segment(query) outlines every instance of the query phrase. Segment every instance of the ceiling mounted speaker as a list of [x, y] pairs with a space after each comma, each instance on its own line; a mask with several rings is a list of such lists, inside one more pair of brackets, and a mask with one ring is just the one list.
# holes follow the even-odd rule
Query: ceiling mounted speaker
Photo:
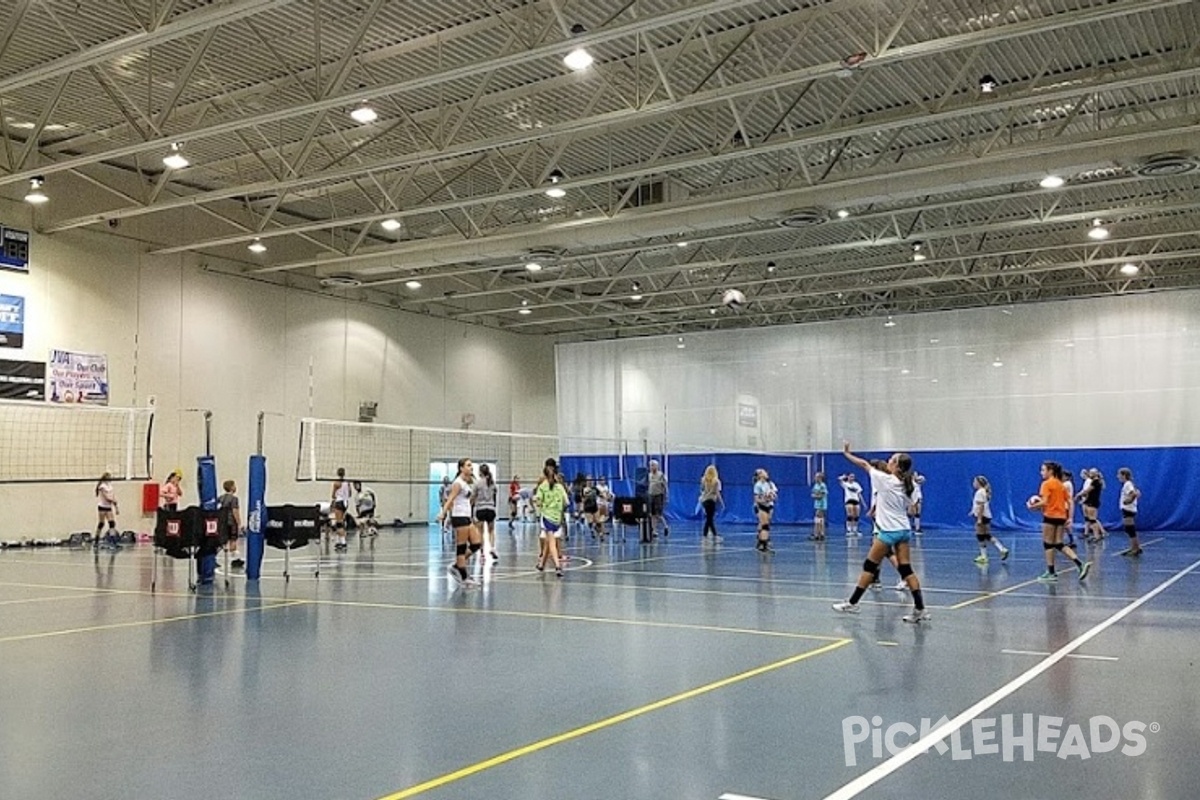
[[341, 289], [361, 287], [363, 284], [361, 280], [351, 275], [343, 274], [325, 276], [320, 279], [320, 285], [327, 288], [337, 288]]
[[790, 228], [803, 228], [826, 223], [829, 219], [829, 214], [825, 209], [814, 207], [790, 210], [775, 222], [781, 227]]
[[1187, 174], [1200, 169], [1200, 161], [1188, 154], [1175, 152], [1176, 153], [1164, 153], [1151, 156], [1142, 161], [1134, 170], [1137, 175], [1149, 178], [1170, 177]]

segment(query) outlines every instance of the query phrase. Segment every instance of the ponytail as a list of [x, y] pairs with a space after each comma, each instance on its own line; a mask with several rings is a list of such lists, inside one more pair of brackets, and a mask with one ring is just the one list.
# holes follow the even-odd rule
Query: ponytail
[[896, 457], [896, 463], [898, 471], [896, 477], [900, 479], [903, 483], [906, 495], [911, 499], [916, 487], [912, 458], [908, 453], [898, 453]]

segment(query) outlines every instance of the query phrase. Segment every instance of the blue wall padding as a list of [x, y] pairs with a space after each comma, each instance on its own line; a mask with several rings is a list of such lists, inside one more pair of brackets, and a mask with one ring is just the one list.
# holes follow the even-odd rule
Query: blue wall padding
[[[1200, 504], [1191, 502], [1184, 483], [1200, 473], [1200, 447], [1167, 447], [1159, 448], [945, 451], [912, 451], [916, 470], [925, 476], [922, 521], [925, 528], [970, 528], [974, 475], [985, 474], [991, 483], [994, 530], [1036, 530], [1041, 514], [1027, 510], [1024, 502], [1040, 488], [1039, 467], [1044, 460], [1056, 460], [1073, 472], [1076, 491], [1081, 487], [1080, 469], [1098, 467], [1106, 480], [1101, 502], [1101, 520], [1110, 531], [1121, 532], [1117, 470], [1123, 466], [1132, 469], [1135, 483], [1142, 492], [1137, 521], [1139, 531], [1200, 531]], [[765, 467], [780, 490], [774, 521], [785, 524], [811, 524], [814, 512], [803, 461], [794, 457], [723, 453], [714, 455], [675, 455], [659, 461], [666, 464], [670, 481], [667, 515], [670, 520], [701, 520], [703, 515], [697, 504], [701, 476], [709, 463], [715, 463], [720, 474], [726, 506], [718, 511], [718, 522], [754, 523], [752, 486], [754, 469]], [[615, 480], [620, 473], [618, 456], [562, 456], [561, 468], [569, 482], [579, 471], [592, 476], [607, 475], [615, 495], [634, 494], [632, 475], [645, 464], [642, 457], [626, 456], [625, 481]], [[829, 521], [835, 534], [844, 521], [843, 495], [836, 476], [853, 470], [869, 495], [869, 481], [864, 471], [854, 468], [839, 452], [816, 454], [815, 464], [825, 463], [829, 493]], [[887, 458], [891, 453], [859, 453], [866, 458]], [[1076, 509], [1077, 531], [1083, 514]]]

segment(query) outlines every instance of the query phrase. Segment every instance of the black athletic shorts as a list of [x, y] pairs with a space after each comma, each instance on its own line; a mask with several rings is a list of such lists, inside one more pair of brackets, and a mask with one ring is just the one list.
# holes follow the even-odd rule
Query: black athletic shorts
[[773, 504], [756, 503], [755, 506], [757, 511], [769, 514], [773, 512]]
[[333, 510], [345, 512], [348, 507], [346, 502], [342, 500], [338, 500], [333, 503]]
[[850, 506], [856, 506], [860, 505], [860, 501], [856, 499], [848, 499], [845, 501], [845, 505]]
[[649, 506], [649, 513], [653, 516], [657, 516], [662, 515], [665, 504], [665, 495], [657, 494], [648, 496]]
[[468, 517], [451, 516], [450, 521], [451, 527], [455, 529], [469, 527], [471, 524], [471, 519]]
[[1043, 524], [1055, 526], [1064, 526], [1067, 520], [1064, 518], [1059, 518], [1043, 517]]
[[591, 514], [595, 514], [598, 510], [598, 504], [593, 501], [591, 502], [585, 502], [583, 505], [583, 509], [584, 513]]
[[492, 523], [496, 520], [496, 510], [488, 508], [490, 509], [477, 509], [475, 513], [476, 519], [481, 522]]

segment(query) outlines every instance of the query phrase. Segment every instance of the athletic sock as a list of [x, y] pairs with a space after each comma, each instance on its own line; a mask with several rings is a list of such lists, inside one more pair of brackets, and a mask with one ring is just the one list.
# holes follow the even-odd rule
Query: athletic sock
[[919, 588], [911, 591], [914, 600], [914, 604], [917, 611], [921, 611], [924, 610], [924, 606], [922, 590]]
[[1055, 565], [1052, 564], [1047, 567], [1047, 572], [1052, 575], [1056, 573], [1056, 569]]
[[864, 588], [856, 586], [849, 600], [851, 605], [857, 605], [857, 604], [865, 592]]
[[1083, 564], [1082, 560], [1078, 558], [1074, 558], [1074, 564], [1075, 564], [1077, 568], [1082, 568]]

